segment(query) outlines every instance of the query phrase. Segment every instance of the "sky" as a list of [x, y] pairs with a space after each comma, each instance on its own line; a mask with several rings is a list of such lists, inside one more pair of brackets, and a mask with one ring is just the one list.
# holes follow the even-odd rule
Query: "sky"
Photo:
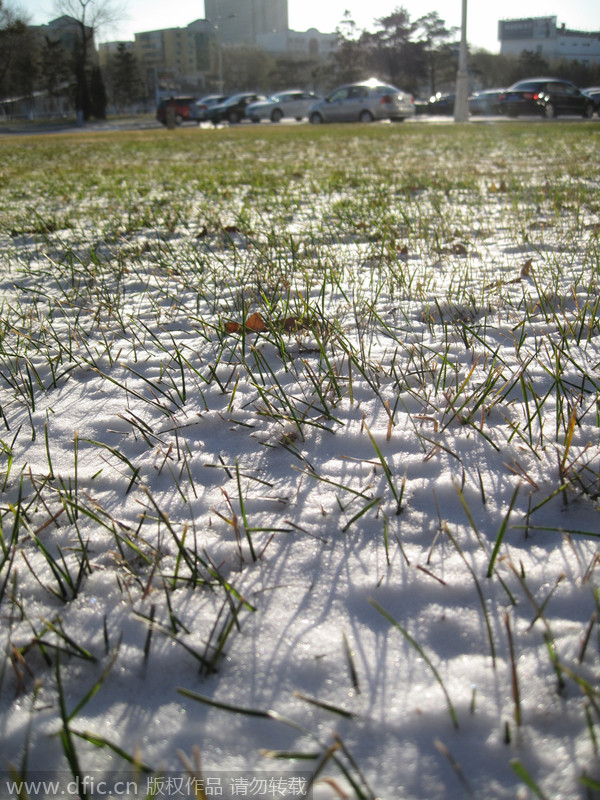
[[[368, 3], [358, 0], [298, 0], [289, 0], [289, 22], [292, 29], [301, 31], [314, 26], [323, 32], [334, 31], [347, 9], [359, 28], [371, 29], [374, 20], [387, 15], [397, 6], [404, 6], [414, 20], [430, 11], [437, 11], [449, 26], [460, 26], [461, 0], [433, 0], [429, 3], [418, 0], [407, 0], [396, 2], [392, 0], [372, 0]], [[467, 34], [470, 44], [498, 53], [497, 28], [498, 19], [555, 15], [570, 28], [585, 30], [600, 30], [600, 6], [597, 0], [573, 0], [569, 3], [540, 0], [505, 0], [497, 10], [491, 11], [487, 3], [472, 2], [468, 11]], [[188, 0], [171, 0], [167, 4], [160, 0], [121, 0], [124, 11], [122, 23], [115, 30], [102, 32], [98, 40], [133, 39], [135, 32], [188, 25], [193, 20], [204, 16], [203, 0], [193, 3]], [[30, 15], [33, 24], [44, 24], [55, 16], [53, 0], [20, 0], [14, 3]]]

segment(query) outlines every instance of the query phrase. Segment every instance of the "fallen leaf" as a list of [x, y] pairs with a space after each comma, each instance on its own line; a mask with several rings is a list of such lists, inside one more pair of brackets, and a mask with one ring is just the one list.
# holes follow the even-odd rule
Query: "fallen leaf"
[[290, 332], [295, 330], [304, 329], [307, 327], [307, 322], [305, 319], [293, 316], [291, 316], [281, 320], [279, 320], [277, 324], [286, 332]]
[[528, 277], [532, 274], [533, 259], [529, 259], [522, 265], [520, 273], [521, 277]]
[[[278, 319], [272, 323], [272, 327], [279, 328], [288, 333], [307, 329], [310, 321], [303, 317], [290, 316], [290, 317]], [[245, 330], [251, 332], [266, 332], [269, 328], [260, 313], [256, 312], [246, 317]], [[224, 329], [226, 333], [238, 333], [242, 331], [242, 324], [234, 321], [230, 321], [225, 324]]]
[[262, 317], [259, 313], [254, 313], [246, 318], [246, 330], [257, 332], [263, 332], [269, 329], [268, 328], [264, 321]]

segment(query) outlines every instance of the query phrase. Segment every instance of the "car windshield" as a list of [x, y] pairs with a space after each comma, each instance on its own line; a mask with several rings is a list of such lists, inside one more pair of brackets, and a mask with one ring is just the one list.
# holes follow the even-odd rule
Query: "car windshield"
[[224, 105], [228, 106], [236, 103], [243, 99], [247, 95], [243, 94], [239, 94], [231, 97], [226, 101], [225, 100]]

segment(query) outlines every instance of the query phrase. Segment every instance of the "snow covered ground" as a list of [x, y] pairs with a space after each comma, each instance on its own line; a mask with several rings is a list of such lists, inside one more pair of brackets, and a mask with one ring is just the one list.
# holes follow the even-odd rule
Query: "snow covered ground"
[[[89, 162], [80, 198], [44, 177], [44, 143], [30, 177], [10, 186], [1, 202], [0, 484], [0, 653], [0, 796], [10, 796], [8, 777], [58, 776], [92, 798], [93, 780], [170, 775], [202, 777], [205, 796], [295, 797], [310, 784], [315, 798], [581, 798], [598, 796], [597, 736], [600, 719], [598, 554], [600, 477], [600, 383], [598, 136], [574, 127], [504, 127], [500, 138], [481, 128], [460, 146], [450, 126], [425, 134], [390, 127], [357, 132], [351, 126], [341, 132], [272, 133], [270, 156], [257, 133], [236, 134], [258, 167], [228, 187], [197, 185], [190, 168], [185, 194], [166, 179], [148, 188], [133, 170], [117, 189], [102, 183], [121, 164], [108, 139], [88, 140], [106, 163]], [[188, 151], [158, 149], [155, 131], [128, 153], [131, 165], [179, 165], [206, 134], [208, 151], [221, 146], [218, 132], [180, 136]], [[24, 144], [1, 142], [7, 172], [25, 155]], [[175, 781], [154, 785], [154, 796], [194, 796]], [[53, 142], [58, 174], [69, 175], [68, 150]], [[419, 172], [407, 178], [406, 156], [419, 145]], [[294, 159], [297, 172], [275, 181], [278, 165]], [[333, 173], [339, 152], [358, 155], [352, 164]], [[243, 782], [257, 775], [280, 776], [279, 784]], [[210, 174], [209, 156], [200, 151], [201, 168]]]

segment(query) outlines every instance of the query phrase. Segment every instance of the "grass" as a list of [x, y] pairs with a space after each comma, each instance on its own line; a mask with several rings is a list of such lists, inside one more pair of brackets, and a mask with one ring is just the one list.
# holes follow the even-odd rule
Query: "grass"
[[[580, 692], [579, 709], [595, 750], [600, 711], [591, 656], [598, 610], [590, 606], [580, 624], [578, 662], [551, 634], [552, 596], [509, 557], [523, 516], [528, 532], [554, 529], [545, 514], [555, 501], [597, 513], [600, 495], [598, 311], [600, 183], [597, 124], [549, 124], [269, 127], [24, 137], [0, 140], [0, 243], [4, 254], [0, 282], [0, 614], [11, 622], [2, 644], [1, 686], [14, 680], [22, 693], [38, 673], [55, 689], [63, 754], [74, 778], [85, 773], [83, 752], [106, 748], [129, 763], [139, 762], [112, 737], [76, 730], [68, 709], [66, 672], [74, 659], [93, 671], [102, 649], [83, 640], [67, 610], [86, 593], [86, 583], [106, 570], [141, 628], [140, 660], [149, 670], [163, 641], [192, 657], [201, 676], [228, 675], [223, 661], [233, 658], [246, 621], [269, 596], [246, 597], [246, 577], [260, 570], [284, 537], [326, 542], [352, 541], [368, 532], [384, 546], [386, 576], [416, 566], [433, 584], [447, 585], [436, 572], [436, 557], [447, 545], [476, 596], [495, 675], [505, 665], [515, 727], [527, 727], [526, 674], [518, 664], [522, 626], [544, 623], [540, 644], [547, 675]], [[375, 796], [342, 739], [326, 740], [276, 712], [238, 707], [183, 688], [180, 695], [219, 710], [284, 722], [312, 741], [311, 752], [289, 751], [290, 757], [317, 760], [316, 780], [331, 768], [357, 798]], [[447, 462], [458, 500], [451, 524], [434, 491], [421, 498], [423, 471], [405, 462], [397, 441], [405, 434], [420, 465]], [[453, 727], [459, 727], [450, 679], [426, 644], [373, 599], [373, 606], [424, 661], [444, 695]], [[435, 537], [424, 546], [428, 565], [414, 563], [405, 521], [425, 506], [435, 506]], [[232, 430], [291, 462], [284, 475], [274, 475], [236, 446]], [[359, 710], [297, 692], [295, 698], [358, 727]], [[336, 520], [324, 536], [295, 505], [308, 485], [323, 520]], [[356, 697], [369, 692], [344, 632], [342, 653]], [[510, 770], [537, 796], [544, 797], [543, 780], [514, 758]], [[595, 563], [587, 557], [584, 582], [575, 573], [555, 581], [596, 591]], [[199, 460], [210, 425], [222, 429], [223, 448]], [[112, 683], [110, 668], [90, 673], [91, 697]], [[88, 431], [65, 433], [65, 403]], [[184, 621], [183, 596], [201, 604], [198, 620]], [[35, 610], [39, 588], [54, 616], [40, 623]], [[236, 568], [221, 553], [232, 536]], [[563, 537], [588, 537], [588, 522]], [[77, 409], [93, 407], [99, 419], [78, 416]], [[339, 451], [344, 432], [352, 437], [352, 450]], [[203, 502], [215, 474], [220, 489]], [[104, 618], [105, 656], [111, 640]], [[322, 455], [331, 448], [336, 467]]]

